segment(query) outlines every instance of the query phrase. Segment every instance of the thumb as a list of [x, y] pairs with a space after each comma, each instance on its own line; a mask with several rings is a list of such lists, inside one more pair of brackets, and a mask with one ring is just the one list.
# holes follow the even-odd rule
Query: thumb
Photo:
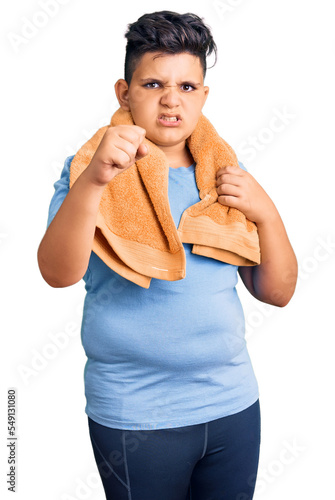
[[146, 144], [142, 143], [139, 147], [137, 151], [136, 158], [136, 160], [138, 160], [146, 156], [149, 152], [149, 148]]

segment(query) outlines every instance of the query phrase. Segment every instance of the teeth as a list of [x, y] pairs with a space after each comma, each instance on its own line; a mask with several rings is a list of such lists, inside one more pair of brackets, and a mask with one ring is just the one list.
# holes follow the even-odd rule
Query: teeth
[[174, 122], [179, 120], [178, 119], [177, 117], [172, 117], [162, 116], [162, 120], [163, 119], [166, 121]]

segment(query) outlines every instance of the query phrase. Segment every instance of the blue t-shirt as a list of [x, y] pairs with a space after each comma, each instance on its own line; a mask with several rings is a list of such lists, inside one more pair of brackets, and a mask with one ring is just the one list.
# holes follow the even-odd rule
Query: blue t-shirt
[[[183, 243], [186, 255], [186, 278], [176, 281], [152, 279], [148, 290], [125, 279], [112, 270], [93, 252], [84, 278], [86, 291], [81, 333], [82, 342], [87, 358], [84, 374], [87, 416], [106, 427], [135, 430], [172, 428], [208, 422], [246, 409], [258, 399], [258, 386], [249, 356], [244, 336], [244, 315], [236, 289], [238, 267], [191, 253], [192, 245]], [[172, 215], [177, 228], [184, 210], [200, 200], [195, 178], [195, 164], [189, 167], [169, 168], [168, 196]], [[69, 190], [69, 170], [73, 155], [66, 159], [60, 180], [55, 183], [55, 193], [50, 203], [48, 226]]]

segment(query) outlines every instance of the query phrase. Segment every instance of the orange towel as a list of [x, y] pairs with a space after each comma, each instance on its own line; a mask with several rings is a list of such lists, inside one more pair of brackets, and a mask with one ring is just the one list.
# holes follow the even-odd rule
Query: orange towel
[[[207, 118], [202, 113], [199, 121], [187, 144], [196, 163], [195, 173], [200, 201], [184, 210], [177, 230], [172, 217], [168, 197], [168, 164], [165, 154], [153, 143], [145, 138], [145, 142], [149, 147], [149, 154], [112, 179], [103, 192], [98, 212], [95, 236], [92, 250], [112, 269], [120, 275], [144, 288], [149, 288], [151, 277], [171, 281], [182, 279], [186, 276], [186, 258], [182, 243], [193, 243], [192, 253], [216, 259], [233, 265], [252, 266], [260, 263], [260, 253], [257, 226], [236, 209], [226, 207], [219, 203], [216, 188], [216, 173], [222, 166], [239, 165], [233, 150], [218, 134]], [[108, 127], [106, 126], [99, 129], [93, 137], [81, 147], [72, 161], [70, 171], [70, 188], [90, 162]], [[120, 109], [113, 114], [110, 126], [122, 124], [134, 124], [131, 113]]]

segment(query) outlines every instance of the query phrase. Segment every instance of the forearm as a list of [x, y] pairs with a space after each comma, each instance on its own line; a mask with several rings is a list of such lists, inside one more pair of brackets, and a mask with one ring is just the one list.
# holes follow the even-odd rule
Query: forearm
[[275, 206], [266, 221], [257, 224], [260, 244], [261, 256], [261, 264], [252, 268], [252, 283], [253, 293], [255, 297], [264, 302], [279, 306], [285, 306], [289, 301], [293, 295], [295, 289], [298, 271], [297, 260], [291, 245], [281, 218]]
[[92, 248], [92, 244], [94, 236], [99, 205], [104, 186], [99, 186], [91, 182], [88, 172], [86, 169], [73, 185], [47, 230], [40, 244], [38, 251], [38, 261], [41, 273], [46, 282], [53, 287], [66, 287], [78, 282], [86, 272]]

